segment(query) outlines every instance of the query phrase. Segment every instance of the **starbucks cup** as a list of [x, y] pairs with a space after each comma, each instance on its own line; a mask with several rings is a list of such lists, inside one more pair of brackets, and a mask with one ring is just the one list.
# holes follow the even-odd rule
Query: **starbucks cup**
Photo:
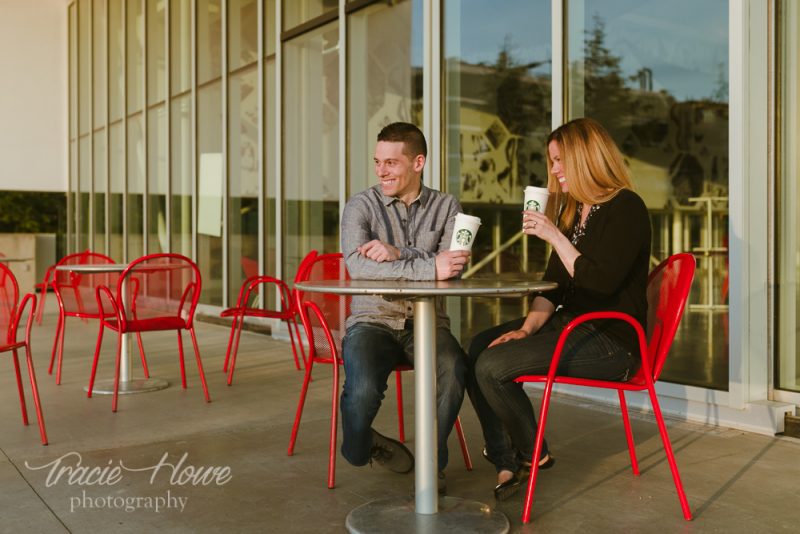
[[462, 250], [471, 251], [474, 240], [481, 222], [480, 218], [464, 214], [465, 213], [458, 213], [455, 218], [455, 222], [449, 250]]
[[524, 210], [530, 210], [537, 211], [544, 214], [547, 205], [549, 194], [548, 190], [545, 188], [530, 186], [526, 186], [524, 193]]

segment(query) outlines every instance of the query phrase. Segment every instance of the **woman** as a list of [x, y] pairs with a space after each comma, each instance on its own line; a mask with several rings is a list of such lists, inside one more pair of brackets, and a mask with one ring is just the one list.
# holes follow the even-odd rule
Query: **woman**
[[[642, 199], [632, 191], [630, 177], [621, 155], [607, 131], [594, 120], [583, 118], [568, 122], [551, 133], [547, 142], [549, 199], [546, 212], [524, 211], [522, 218], [523, 233], [547, 241], [553, 247], [543, 279], [558, 282], [558, 289], [534, 297], [527, 316], [492, 328], [477, 335], [470, 346], [469, 355], [472, 370], [467, 389], [481, 423], [486, 445], [484, 455], [498, 470], [495, 498], [502, 501], [514, 494], [527, 477], [533, 452], [537, 423], [529, 397], [513, 379], [522, 375], [547, 373], [553, 352], [562, 329], [577, 315], [597, 310], [610, 310], [628, 313], [645, 326], [647, 314], [646, 287], [649, 265], [651, 233], [648, 212]], [[596, 321], [579, 326], [569, 337], [559, 367], [559, 374], [577, 377], [625, 381], [639, 367], [639, 352], [634, 330], [622, 321]], [[545, 440], [538, 467], [545, 470], [554, 464]]]

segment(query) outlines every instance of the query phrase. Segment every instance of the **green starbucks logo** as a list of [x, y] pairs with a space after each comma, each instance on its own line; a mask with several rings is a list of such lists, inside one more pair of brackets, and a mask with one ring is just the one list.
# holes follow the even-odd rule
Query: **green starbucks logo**
[[459, 245], [464, 246], [468, 246], [471, 242], [473, 238], [473, 235], [471, 231], [467, 229], [460, 229], [456, 234], [456, 241]]
[[533, 210], [539, 212], [541, 212], [541, 206], [539, 202], [535, 200], [528, 200], [526, 204], [526, 210]]

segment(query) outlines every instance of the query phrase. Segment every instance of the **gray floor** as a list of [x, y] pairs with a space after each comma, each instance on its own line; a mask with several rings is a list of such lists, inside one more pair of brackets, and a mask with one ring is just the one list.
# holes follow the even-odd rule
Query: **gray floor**
[[[293, 367], [289, 345], [258, 334], [244, 333], [233, 387], [226, 387], [222, 370], [228, 329], [205, 323], [198, 324], [198, 335], [213, 403], [204, 403], [191, 350], [187, 354], [188, 390], [181, 389], [174, 334], [153, 333], [144, 338], [152, 375], [169, 380], [172, 386], [162, 391], [121, 397], [119, 413], [112, 413], [109, 395], [87, 399], [82, 389], [87, 382], [97, 327], [72, 319], [68, 325], [62, 384], [58, 387], [46, 372], [56, 317], [51, 306], [43, 325], [35, 327], [33, 349], [51, 445], [41, 447], [34, 417], [29, 427], [22, 426], [11, 364], [4, 361], [0, 384], [4, 392], [0, 446], [0, 531], [5, 532], [284, 532], [343, 532], [348, 511], [373, 499], [412, 493], [413, 476], [396, 475], [375, 467], [354, 468], [338, 457], [336, 490], [326, 488], [327, 436], [330, 411], [330, 368], [320, 365], [311, 389], [295, 455], [288, 458], [286, 451], [302, 376]], [[508, 516], [512, 532], [795, 532], [798, 526], [797, 489], [800, 478], [800, 440], [767, 437], [729, 429], [667, 421], [694, 519], [683, 520], [655, 425], [649, 417], [633, 416], [642, 475], [632, 477], [621, 422], [611, 407], [588, 406], [562, 396], [556, 396], [547, 433], [557, 466], [540, 474], [531, 526], [520, 523], [523, 494], [499, 505], [492, 497], [493, 468], [479, 456], [482, 443], [478, 423], [467, 400], [461, 414], [476, 468], [466, 471], [454, 435], [451, 439], [451, 462], [447, 469], [449, 495], [483, 501]], [[397, 435], [393, 385], [375, 426], [385, 434]], [[409, 374], [406, 380], [406, 413], [409, 445], [413, 447], [413, 381]], [[114, 336], [107, 337], [99, 377], [110, 377]], [[123, 470], [114, 484], [112, 469], [120, 465], [141, 471]]]

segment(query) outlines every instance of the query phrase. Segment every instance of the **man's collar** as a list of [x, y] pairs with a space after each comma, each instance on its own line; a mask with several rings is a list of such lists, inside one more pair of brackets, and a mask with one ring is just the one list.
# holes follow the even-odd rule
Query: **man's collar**
[[[421, 207], [425, 207], [429, 198], [432, 190], [421, 183], [421, 187], [419, 195], [414, 200], [411, 204], [418, 201], [420, 202]], [[399, 197], [389, 196], [383, 194], [379, 183], [373, 186], [380, 195], [383, 202], [385, 206], [389, 206], [395, 201], [400, 201]]]

